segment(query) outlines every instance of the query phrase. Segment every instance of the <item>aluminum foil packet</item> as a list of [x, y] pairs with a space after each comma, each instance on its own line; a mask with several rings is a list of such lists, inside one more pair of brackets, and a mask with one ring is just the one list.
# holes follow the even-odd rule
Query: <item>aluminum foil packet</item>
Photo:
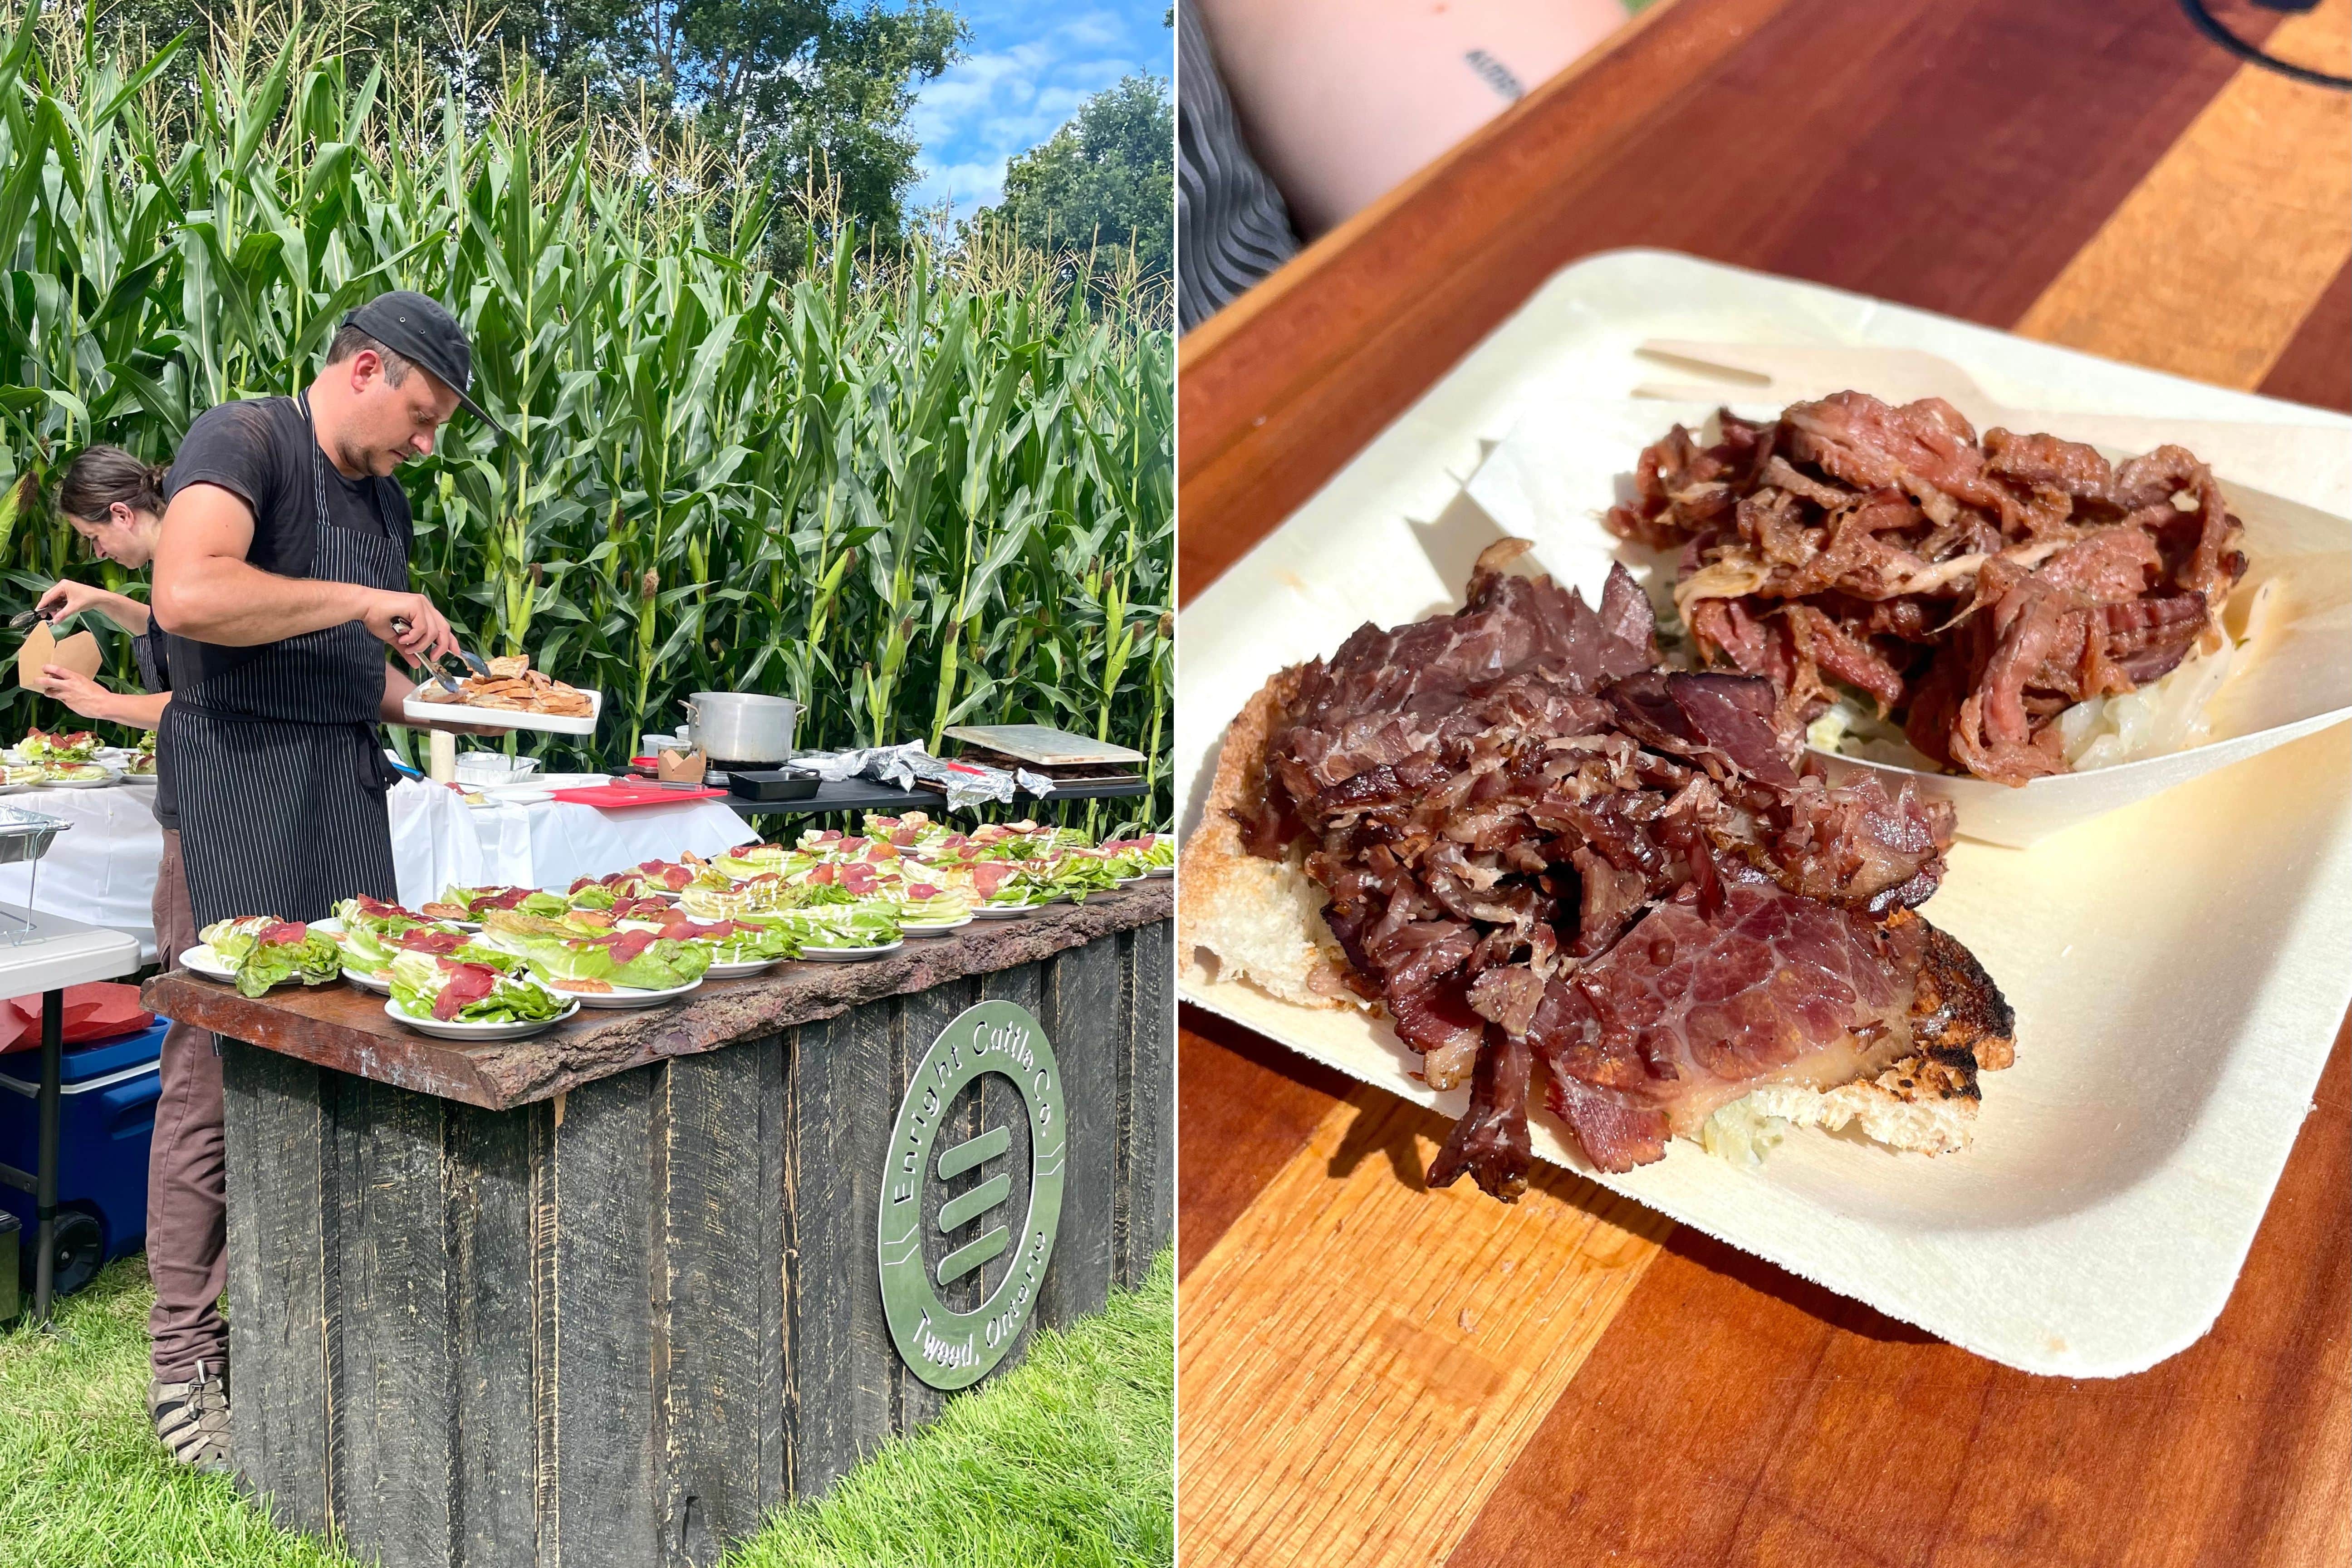
[[944, 793], [949, 809], [965, 809], [986, 803], [1011, 805], [1020, 790], [1042, 797], [1053, 788], [1052, 780], [1021, 768], [1010, 772], [965, 762], [950, 762], [931, 755], [920, 740], [894, 746], [847, 751], [826, 756], [811, 755], [796, 758], [793, 765], [811, 769], [825, 779], [838, 781], [859, 777], [909, 791], [921, 787]]

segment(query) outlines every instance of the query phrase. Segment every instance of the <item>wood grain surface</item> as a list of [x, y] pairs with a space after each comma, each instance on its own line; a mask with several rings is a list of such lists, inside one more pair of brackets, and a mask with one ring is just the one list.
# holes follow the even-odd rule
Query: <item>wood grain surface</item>
[[[2342, 1034], [2237, 1289], [2211, 1333], [2137, 1377], [2075, 1384], [2002, 1369], [1638, 1210], [1596, 1218], [1584, 1185], [1551, 1172], [1518, 1209], [1418, 1186], [1442, 1121], [1349, 1083], [1236, 1026], [1186, 1007], [1180, 1034], [1180, 1547], [1185, 1563], [1547, 1564], [2334, 1564], [2352, 1561], [2352, 1070]], [[2192, 32], [2168, 0], [2055, 5], [2021, 0], [1673, 0], [1187, 338], [1182, 347], [1180, 568], [1188, 598], [1266, 534], [1557, 268], [1601, 249], [1654, 245], [1859, 291], [2195, 377], [2332, 407], [2352, 407], [2352, 102], [2241, 65]], [[2322, 68], [2344, 71], [2352, 0], [2327, 0], [2307, 17], [2216, 5], [2239, 34]], [[1499, 1261], [1542, 1255], [1546, 1289], [1517, 1309], [1497, 1288]]]

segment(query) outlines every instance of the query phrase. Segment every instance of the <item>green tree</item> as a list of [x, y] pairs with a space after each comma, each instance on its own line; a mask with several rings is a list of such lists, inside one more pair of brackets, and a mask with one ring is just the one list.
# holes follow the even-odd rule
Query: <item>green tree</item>
[[1134, 247], [1139, 268], [1146, 277], [1168, 277], [1172, 265], [1174, 114], [1164, 79], [1134, 75], [1088, 99], [1072, 119], [1045, 142], [1011, 161], [1001, 204], [975, 215], [974, 225], [1012, 229], [1024, 243], [1051, 250], [1084, 249], [1095, 245]]
[[[946, 0], [547, 0], [499, 9], [459, 0], [299, 0], [303, 28], [353, 51], [387, 48], [400, 38], [422, 48], [479, 101], [496, 94], [500, 78], [520, 69], [543, 74], [554, 102], [577, 121], [650, 110], [650, 134], [676, 134], [689, 126], [725, 157], [723, 178], [767, 179], [777, 189], [799, 190], [810, 182], [835, 186], [838, 213], [888, 246], [903, 237], [903, 196], [913, 181], [919, 147], [906, 127], [918, 89], [960, 58], [969, 28]], [[113, 0], [103, 17], [138, 56], [137, 39], [157, 45], [184, 26], [229, 37], [273, 35], [295, 15], [296, 0]], [[778, 234], [778, 247], [797, 255], [798, 234]]]

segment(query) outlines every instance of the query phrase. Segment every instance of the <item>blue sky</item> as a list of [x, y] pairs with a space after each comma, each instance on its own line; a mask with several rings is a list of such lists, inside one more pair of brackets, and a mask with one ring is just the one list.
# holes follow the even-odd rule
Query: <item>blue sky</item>
[[1169, 0], [1079, 0], [1068, 6], [1035, 0], [954, 0], [971, 27], [965, 59], [923, 88], [909, 122], [922, 147], [917, 184], [908, 197], [910, 210], [952, 197], [959, 218], [999, 199], [1007, 161], [1053, 134], [1088, 96], [1133, 73], [1172, 77], [1173, 31], [1162, 26]]

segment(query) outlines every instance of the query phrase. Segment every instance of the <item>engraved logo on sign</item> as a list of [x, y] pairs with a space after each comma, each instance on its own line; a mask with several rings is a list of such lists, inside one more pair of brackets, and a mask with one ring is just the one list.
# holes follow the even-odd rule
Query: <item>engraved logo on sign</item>
[[[924, 1383], [943, 1389], [968, 1387], [1001, 1362], [1034, 1311], [1058, 1226], [1066, 1151], [1064, 1098], [1053, 1049], [1035, 1016], [1011, 1002], [986, 1001], [964, 1011], [941, 1031], [915, 1069], [893, 1129], [879, 1207], [877, 1257], [886, 1318], [898, 1354]], [[937, 1148], [961, 1091], [989, 1074], [1001, 1077], [1019, 1094], [1029, 1163], [1025, 1213], [1010, 1212], [1014, 1191], [1013, 1128], [1002, 1124]], [[961, 1311], [941, 1295], [1016, 1247], [1015, 1256], [984, 1300]], [[975, 1225], [981, 1233], [927, 1263], [929, 1252]], [[930, 1222], [925, 1222], [926, 1192], [938, 1200]]]

